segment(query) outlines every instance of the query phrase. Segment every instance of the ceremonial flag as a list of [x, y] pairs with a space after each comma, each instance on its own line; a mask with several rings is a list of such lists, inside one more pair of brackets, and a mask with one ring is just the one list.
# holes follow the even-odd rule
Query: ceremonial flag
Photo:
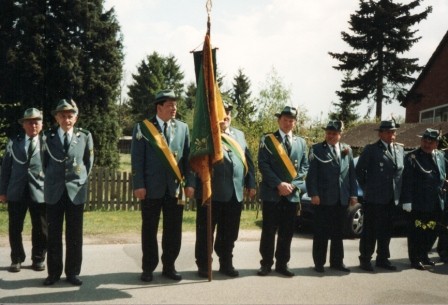
[[211, 198], [211, 168], [213, 164], [223, 159], [220, 128], [219, 124], [224, 118], [225, 112], [220, 92], [215, 79], [215, 73], [212, 52], [210, 42], [210, 35], [207, 31], [204, 42], [202, 54], [195, 54], [199, 60], [202, 56], [197, 73], [197, 87], [196, 98], [193, 121], [193, 127], [191, 139], [190, 158], [191, 168], [197, 173], [201, 180], [202, 184], [202, 204]]

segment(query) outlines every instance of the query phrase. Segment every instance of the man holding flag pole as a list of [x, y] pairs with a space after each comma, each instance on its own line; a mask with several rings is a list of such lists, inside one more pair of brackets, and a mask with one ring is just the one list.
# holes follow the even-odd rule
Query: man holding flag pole
[[190, 161], [191, 169], [196, 173], [202, 184], [202, 205], [207, 206], [207, 254], [208, 278], [211, 282], [211, 266], [212, 262], [211, 257], [212, 253], [211, 202], [212, 191], [211, 186], [211, 176], [213, 164], [223, 160], [223, 155], [221, 139], [221, 134], [219, 122], [224, 121], [225, 112], [218, 86], [216, 84], [211, 46], [210, 41], [210, 22], [211, 0], [208, 0], [206, 5], [208, 16], [207, 29], [202, 52], [194, 54], [200, 59], [195, 62], [200, 64], [196, 65], [197, 81], [197, 87], [195, 108], [193, 120], [193, 125], [190, 155]]
[[[212, 222], [211, 220], [212, 233], [217, 226], [216, 236], [214, 246], [216, 252], [219, 258], [220, 267], [219, 272], [231, 277], [237, 277], [240, 273], [233, 267], [233, 248], [238, 236], [242, 205], [245, 190], [249, 197], [254, 197], [256, 192], [255, 185], [255, 168], [243, 132], [230, 126], [232, 105], [224, 104], [226, 115], [224, 119], [220, 124], [224, 160], [213, 165], [212, 188]], [[208, 263], [207, 250], [207, 245], [211, 240], [207, 241], [207, 207], [197, 207], [195, 256], [198, 269], [198, 275], [207, 279], [208, 275], [207, 261]], [[202, 195], [198, 186], [196, 194], [198, 198]]]

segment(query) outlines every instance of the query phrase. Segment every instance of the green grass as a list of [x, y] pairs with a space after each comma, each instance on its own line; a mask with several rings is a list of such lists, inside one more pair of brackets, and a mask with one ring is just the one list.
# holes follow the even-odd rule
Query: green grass
[[120, 164], [118, 170], [120, 171], [131, 172], [131, 155], [129, 154], [119, 154], [120, 158]]
[[[123, 233], [141, 234], [141, 211], [85, 211], [84, 216], [84, 235], [113, 235]], [[256, 220], [256, 211], [247, 210], [242, 212], [240, 225], [240, 229], [255, 230], [260, 228], [261, 222], [261, 212]], [[195, 231], [195, 227], [196, 211], [184, 211], [183, 222], [183, 232]], [[3, 236], [7, 236], [8, 230], [8, 215], [6, 205], [2, 205], [0, 208], [0, 234]], [[29, 213], [27, 213], [23, 233], [26, 237], [31, 234], [31, 223]], [[160, 225], [161, 227], [162, 222], [161, 220]]]
[[[141, 211], [104, 211], [98, 210], [96, 211], [85, 211], [84, 216], [84, 235], [100, 236], [113, 235], [126, 233], [133, 234], [141, 234]], [[261, 211], [259, 212], [258, 219], [256, 219], [256, 211], [250, 210], [243, 210], [241, 218], [240, 229], [245, 230], [254, 230], [261, 227]], [[195, 232], [196, 211], [185, 210], [183, 218], [183, 232]], [[5, 204], [0, 204], [0, 236], [7, 236], [8, 232], [8, 216], [7, 209]], [[119, 170], [131, 172], [131, 159], [130, 154], [120, 154], [120, 165]], [[29, 213], [27, 213], [24, 226], [23, 235], [28, 237], [31, 233], [31, 223]], [[160, 228], [163, 222], [160, 221]]]

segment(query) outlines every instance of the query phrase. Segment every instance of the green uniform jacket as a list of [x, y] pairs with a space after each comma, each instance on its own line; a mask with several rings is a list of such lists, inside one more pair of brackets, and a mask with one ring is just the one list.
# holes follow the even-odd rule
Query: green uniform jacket
[[[304, 180], [309, 168], [308, 158], [306, 157], [307, 147], [304, 139], [293, 134], [291, 144], [291, 152], [289, 156], [297, 172], [297, 176], [291, 181], [287, 181], [283, 178], [282, 167], [277, 160], [263, 143], [260, 143], [260, 147], [258, 155], [258, 166], [262, 176], [262, 180], [260, 190], [260, 198], [264, 201], [278, 202], [281, 198], [276, 187], [282, 182], [288, 182], [295, 186], [297, 190], [288, 196], [287, 199], [291, 202], [297, 203], [300, 202], [300, 185], [304, 184]], [[281, 144], [283, 141], [279, 131], [278, 131], [273, 134]]]
[[51, 129], [44, 132], [45, 137], [43, 141], [47, 144], [43, 151], [43, 167], [45, 175], [44, 189], [45, 201], [48, 204], [56, 204], [60, 199], [65, 189], [67, 189], [68, 195], [71, 201], [76, 205], [85, 203], [87, 199], [88, 185], [88, 177], [92, 169], [94, 160], [93, 147], [93, 140], [90, 132], [75, 127], [67, 154], [64, 151], [63, 146], [57, 132], [57, 129]]
[[40, 136], [40, 148], [35, 150], [29, 162], [26, 151], [25, 146], [26, 139], [24, 135], [18, 135], [15, 139], [11, 139], [6, 149], [2, 164], [0, 180], [0, 194], [7, 196], [8, 201], [18, 201], [22, 200], [25, 193], [25, 189], [28, 184], [30, 197], [34, 202], [43, 203], [44, 201], [44, 176], [42, 168], [41, 156], [42, 140]]

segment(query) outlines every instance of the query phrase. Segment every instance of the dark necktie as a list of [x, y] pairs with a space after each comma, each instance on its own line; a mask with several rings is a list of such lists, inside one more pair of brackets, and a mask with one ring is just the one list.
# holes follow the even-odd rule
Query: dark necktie
[[167, 143], [169, 143], [168, 127], [168, 126], [167, 122], [164, 122], [164, 123], [163, 127], [164, 126], [163, 130], [164, 136], [166, 140]]
[[331, 149], [333, 154], [337, 159], [338, 157], [338, 155], [336, 150], [336, 146], [335, 145], [331, 145]]
[[289, 139], [289, 135], [285, 135], [284, 143], [287, 150], [288, 154], [289, 155], [291, 151], [291, 144]]
[[69, 147], [69, 143], [67, 131], [64, 135], [64, 150], [67, 154]]
[[27, 151], [28, 155], [28, 160], [30, 160], [33, 155], [34, 152], [36, 148], [36, 142], [34, 141], [34, 137], [30, 137], [29, 139], [30, 143], [29, 141], [28, 152]]
[[392, 157], [394, 157], [393, 148], [392, 149], [392, 144], [388, 144], [388, 150]]

